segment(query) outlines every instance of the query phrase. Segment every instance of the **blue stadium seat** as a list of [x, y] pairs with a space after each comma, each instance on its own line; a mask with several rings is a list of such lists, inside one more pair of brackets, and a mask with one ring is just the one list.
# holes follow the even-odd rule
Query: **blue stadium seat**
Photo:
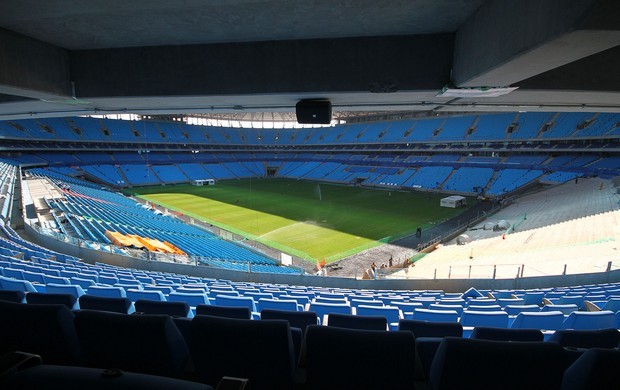
[[469, 299], [467, 302], [467, 306], [494, 306], [498, 305], [498, 303], [496, 299], [490, 298], [477, 298], [475, 299]]
[[466, 309], [466, 311], [483, 311], [490, 312], [499, 311], [503, 311], [503, 310], [500, 305], [494, 304], [496, 305], [479, 305], [481, 306], [475, 305], [469, 305]]
[[580, 330], [614, 328], [615, 314], [610, 311], [588, 312], [582, 312], [574, 311], [565, 319], [561, 329], [576, 329]]
[[620, 298], [608, 298], [610, 299], [600, 301], [596, 301], [592, 302], [589, 300], [583, 302], [589, 302], [591, 305], [595, 305], [598, 310], [606, 310], [614, 312], [616, 312], [620, 311]]
[[[25, 280], [24, 277], [23, 270], [14, 268], [3, 268], [3, 274], [5, 277], [14, 279], [19, 280]], [[13, 264], [15, 268], [16, 264]]]
[[197, 306], [196, 307], [196, 315], [204, 315], [220, 317], [226, 318], [241, 319], [252, 319], [252, 313], [247, 306], [226, 306], [208, 305], [202, 304]]
[[302, 311], [303, 307], [294, 300], [278, 299], [260, 298], [255, 306], [260, 313], [264, 309], [286, 310], [295, 311]]
[[522, 329], [556, 330], [561, 328], [565, 318], [562, 312], [556, 312], [550, 311], [548, 312], [525, 312], [519, 313], [511, 324], [511, 328]]
[[327, 325], [330, 326], [350, 329], [373, 330], [385, 331], [388, 327], [388, 323], [385, 316], [369, 315], [352, 315], [336, 313], [331, 313], [328, 317], [328, 321]]
[[424, 380], [429, 377], [431, 365], [437, 350], [441, 342], [444, 337], [463, 337], [463, 328], [461, 324], [457, 322], [436, 322], [412, 320], [401, 320], [399, 324], [399, 330], [412, 332], [415, 338], [416, 351], [418, 355], [421, 366], [422, 373], [422, 377], [417, 379]]
[[419, 309], [414, 309], [412, 319], [420, 321], [445, 322], [457, 322], [459, 317], [458, 311], [452, 310], [441, 310]]
[[47, 284], [71, 284], [69, 278], [63, 277], [58, 276], [44, 275], [44, 283]]
[[[305, 363], [306, 371], [306, 386], [308, 390], [332, 388], [371, 389], [375, 388], [396, 389], [412, 389], [414, 385], [415, 357], [415, 342], [411, 332], [394, 331], [396, 332], [349, 329], [313, 325], [307, 328], [303, 349], [306, 353], [299, 358]], [[380, 368], [384, 366], [389, 361], [389, 374], [383, 375]], [[329, 367], [338, 367], [338, 369], [325, 369]]]
[[161, 291], [145, 290], [128, 289], [126, 292], [128, 298], [134, 302], [138, 300], [166, 301], [167, 300]]
[[80, 285], [48, 284], [46, 287], [46, 293], [65, 294], [70, 294], [79, 299], [79, 297], [86, 294]]
[[39, 272], [23, 271], [24, 280], [30, 281], [30, 282], [34, 283], [45, 284], [46, 283], [45, 278], [45, 274]]
[[193, 319], [190, 328], [189, 345], [198, 381], [212, 385], [216, 385], [223, 376], [228, 376], [249, 379], [253, 389], [257, 390], [266, 389], [290, 389], [293, 385], [293, 377], [295, 365], [293, 344], [289, 322], [282, 320], [265, 320], [257, 321], [206, 316], [198, 316]]
[[23, 291], [9, 290], [0, 290], [0, 301], [10, 302], [17, 303], [26, 303], [25, 295], [26, 295]]
[[390, 330], [397, 330], [399, 322], [403, 317], [402, 313], [398, 307], [388, 306], [378, 307], [361, 305], [356, 308], [356, 315], [361, 316], [382, 316], [386, 318]]
[[3, 290], [16, 291], [20, 291], [28, 293], [31, 292], [36, 292], [38, 291], [31, 282], [22, 280], [18, 280], [4, 277], [0, 277], [0, 288]]
[[615, 348], [619, 346], [620, 342], [620, 330], [613, 328], [606, 329], [586, 330], [565, 329], [558, 330], [551, 335], [547, 341], [556, 342], [564, 347], [577, 348]]
[[176, 291], [169, 294], [167, 299], [171, 302], [183, 302], [187, 303], [190, 307], [196, 307], [199, 305], [209, 305], [210, 301], [206, 293], [192, 293], [176, 292]]
[[412, 319], [414, 309], [418, 308], [422, 308], [424, 307], [422, 303], [416, 302], [407, 302], [395, 301], [393, 300], [388, 303], [389, 306], [394, 306], [399, 308], [403, 314], [404, 319]]
[[[356, 308], [361, 305], [368, 306], [374, 306], [383, 307], [385, 303], [383, 300], [365, 299], [350, 299], [349, 301], [350, 305], [354, 308]], [[393, 298], [386, 298], [385, 300], [389, 302]]]
[[556, 304], [561, 304], [559, 305], [568, 304], [574, 304], [579, 308], [581, 308], [583, 304], [584, 299], [584, 295], [564, 295], [559, 298]]
[[166, 297], [171, 293], [175, 291], [172, 287], [168, 286], [152, 285], [144, 285], [143, 288], [145, 290], [159, 291], [163, 293]]
[[96, 284], [93, 280], [80, 277], [71, 277], [70, 280], [73, 285], [77, 285], [86, 290], [91, 286]]
[[458, 305], [464, 308], [467, 304], [467, 302], [465, 299], [459, 298], [444, 297], [439, 300], [438, 304], [453, 305]]
[[247, 292], [247, 291], [242, 294], [244, 295], [242, 296], [254, 298], [253, 299], [256, 304], [261, 299], [274, 299], [274, 298], [273, 294], [269, 293], [255, 292]]
[[559, 344], [543, 342], [511, 342], [480, 340], [447, 337], [442, 341], [433, 361], [430, 372], [430, 381], [432, 388], [436, 390], [461, 388], [482, 389], [500, 388], [505, 389], [525, 389], [530, 388], [559, 389], [561, 385], [565, 366], [566, 357], [564, 349]]
[[82, 358], [79, 343], [74, 325], [74, 315], [65, 305], [57, 305], [41, 304], [33, 305], [0, 301], [0, 331], [3, 336], [0, 339], [0, 355], [14, 351], [20, 351], [40, 355], [42, 359], [50, 364], [70, 365], [79, 364]]
[[317, 316], [322, 323], [330, 313], [353, 314], [351, 306], [347, 303], [332, 303], [328, 303], [312, 302], [307, 305], [306, 311], [310, 311], [315, 312]]
[[60, 304], [66, 306], [69, 310], [79, 309], [80, 307], [77, 299], [78, 298], [71, 294], [40, 293], [36, 292], [33, 292], [26, 294], [26, 300], [28, 304]]
[[82, 309], [93, 310], [106, 311], [124, 314], [131, 314], [136, 311], [133, 303], [127, 297], [116, 297], [98, 296], [87, 294], [80, 296], [79, 300], [80, 308]]
[[104, 276], [100, 275], [99, 278], [99, 282], [102, 284], [113, 286], [119, 283], [119, 279], [116, 277], [108, 276]]
[[304, 307], [310, 302], [310, 298], [306, 296], [296, 295], [290, 294], [286, 293], [288, 294], [283, 294], [278, 297], [278, 299], [289, 300], [295, 300], [300, 306], [301, 304], [303, 308]]
[[215, 305], [220, 306], [224, 306], [235, 307], [233, 306], [242, 307], [247, 307], [252, 313], [256, 313], [256, 306], [254, 300], [250, 297], [235, 297], [231, 296], [217, 295], [215, 299]]
[[511, 305], [524, 305], [524, 299], [518, 298], [498, 298], [497, 300], [497, 304], [504, 310], [506, 306]]
[[104, 367], [112, 367], [133, 372], [174, 377], [181, 377], [184, 372], [185, 366], [189, 358], [189, 352], [182, 336], [170, 317], [166, 315], [129, 315], [102, 311], [82, 310], [75, 313], [75, 324], [80, 343], [84, 354], [84, 365], [91, 368]]
[[342, 297], [327, 297], [317, 296], [312, 301], [313, 303], [317, 303], [338, 304], [349, 304], [348, 300], [346, 298]]
[[148, 314], [164, 314], [176, 317], [184, 317], [193, 318], [194, 316], [188, 304], [184, 302], [171, 302], [165, 301], [145, 300], [139, 299], [134, 303], [136, 312]]
[[575, 311], [579, 310], [578, 309], [577, 305], [573, 304], [569, 304], [561, 305], [554, 304], [552, 305], [545, 305], [541, 308], [541, 312], [555, 311], [559, 311], [563, 313], [564, 315], [568, 315]]
[[107, 297], [126, 298], [126, 292], [124, 288], [116, 286], [91, 286], [88, 290], [88, 295], [95, 296], [103, 297]]
[[508, 305], [504, 308], [504, 312], [505, 310], [509, 316], [515, 316], [523, 312], [540, 312], [540, 307], [536, 305]]
[[500, 328], [478, 326], [475, 327], [470, 336], [471, 339], [505, 341], [519, 341], [523, 342], [530, 341], [543, 341], [544, 337], [542, 331], [537, 329], [522, 329]]
[[501, 311], [471, 311], [465, 310], [461, 316], [460, 321], [464, 328], [464, 337], [469, 337], [472, 330], [472, 328], [480, 326], [486, 327], [507, 328], [509, 320], [507, 312]]
[[408, 320], [400, 320], [399, 325], [399, 330], [409, 331], [413, 332], [415, 338], [424, 337], [440, 338], [447, 337], [462, 337], [463, 333], [463, 328], [461, 324], [457, 322], [439, 322], [415, 320]]
[[524, 305], [533, 305], [542, 306], [542, 300], [545, 296], [544, 292], [526, 292], [523, 296], [524, 301]]
[[302, 329], [301, 330], [304, 334], [308, 326], [312, 325], [316, 325], [319, 323], [317, 315], [315, 312], [307, 311], [291, 311], [268, 309], [264, 309], [260, 311], [261, 319], [278, 319], [287, 320], [291, 327]]
[[430, 310], [441, 310], [456, 311], [460, 317], [464, 310], [464, 309], [462, 305], [457, 304], [439, 303], [437, 304], [431, 304], [429, 307]]
[[567, 390], [608, 389], [617, 388], [617, 372], [620, 365], [620, 350], [602, 349], [594, 348], [584, 352], [571, 366], [566, 369], [563, 380], [562, 389]]

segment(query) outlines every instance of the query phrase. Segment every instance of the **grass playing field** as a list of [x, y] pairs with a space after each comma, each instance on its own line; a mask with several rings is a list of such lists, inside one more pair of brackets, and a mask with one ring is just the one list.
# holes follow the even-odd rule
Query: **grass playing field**
[[[457, 215], [464, 210], [439, 207], [439, 199], [445, 195], [368, 189], [362, 188], [284, 179], [248, 179], [218, 182], [215, 186], [198, 187], [189, 185], [163, 186], [133, 189], [135, 195], [165, 207], [182, 213], [276, 248], [284, 252], [308, 259], [325, 259], [329, 262], [412, 233], [419, 227], [425, 228]], [[468, 199], [470, 206], [475, 203], [475, 199]]]

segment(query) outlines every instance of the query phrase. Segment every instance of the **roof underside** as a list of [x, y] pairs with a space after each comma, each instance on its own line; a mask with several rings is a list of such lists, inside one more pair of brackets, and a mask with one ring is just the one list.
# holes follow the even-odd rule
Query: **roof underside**
[[[252, 0], [206, 1], [202, 0], [131, 2], [117, 0], [78, 2], [67, 0], [5, 0], [0, 13], [0, 119], [129, 112], [144, 115], [189, 114], [262, 117], [271, 115], [290, 116], [297, 101], [304, 98], [329, 98], [338, 117], [378, 116], [491, 111], [595, 111], [620, 112], [620, 75], [616, 66], [620, 61], [620, 2], [605, 0], [575, 0], [505, 2], [478, 0], [365, 0], [336, 2], [329, 0]], [[447, 97], [440, 94], [446, 85], [455, 89], [516, 86], [517, 90], [501, 97]]]

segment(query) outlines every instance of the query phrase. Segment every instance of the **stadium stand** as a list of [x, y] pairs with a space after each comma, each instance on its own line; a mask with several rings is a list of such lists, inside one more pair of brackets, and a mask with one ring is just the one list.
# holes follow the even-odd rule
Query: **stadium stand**
[[483, 140], [504, 139], [506, 136], [506, 130], [513, 121], [515, 117], [515, 115], [511, 113], [506, 114], [481, 115], [480, 118], [476, 124], [475, 129], [467, 138], [469, 140]]
[[[35, 9], [30, 2], [6, 1], [0, 13], [0, 374], [0, 389], [350, 389], [617, 389], [620, 360], [620, 94], [618, 1], [508, 2], [490, 1], [310, 2], [294, 8], [275, 1], [199, 2], [122, 2], [97, 3], [50, 0]], [[330, 125], [293, 124], [293, 105], [297, 105], [334, 103]], [[270, 210], [269, 197], [283, 200]]]
[[454, 191], [464, 193], [477, 193], [486, 187], [494, 172], [492, 168], [470, 168], [465, 167], [455, 170], [442, 185], [442, 189], [448, 191]]
[[[585, 331], [607, 336], [594, 337], [589, 347], [612, 347], [616, 345], [620, 332], [608, 329], [614, 326], [615, 313], [606, 311], [590, 312], [579, 311], [579, 306], [583, 307], [583, 301], [588, 297], [599, 302], [613, 302], [620, 290], [620, 284], [614, 283], [595, 285], [549, 288], [542, 290], [492, 290], [485, 292], [496, 298], [479, 298], [483, 294], [477, 293], [478, 298], [473, 298], [471, 290], [462, 294], [450, 294], [439, 291], [416, 291], [337, 289], [333, 288], [289, 286], [281, 284], [270, 284], [246, 282], [240, 283], [228, 281], [169, 274], [161, 272], [134, 270], [99, 263], [95, 264], [88, 264], [67, 256], [61, 257], [18, 238], [9, 228], [4, 227], [4, 234], [20, 242], [21, 247], [9, 239], [1, 241], [5, 245], [28, 252], [27, 247], [31, 247], [30, 261], [9, 255], [5, 255], [0, 271], [3, 275], [0, 281], [0, 290], [5, 291], [25, 290], [26, 303], [17, 298], [21, 303], [0, 303], [0, 314], [3, 318], [10, 313], [10, 318], [33, 324], [40, 322], [32, 319], [45, 314], [52, 307], [56, 310], [64, 310], [64, 317], [76, 315], [76, 327], [72, 328], [68, 323], [61, 326], [65, 335], [61, 338], [44, 337], [53, 329], [49, 328], [42, 334], [44, 341], [40, 340], [33, 345], [32, 332], [27, 331], [28, 336], [18, 336], [12, 322], [0, 321], [4, 327], [11, 327], [5, 331], [17, 336], [10, 340], [12, 345], [4, 347], [3, 351], [11, 351], [17, 348], [30, 352], [40, 353], [53, 361], [55, 357], [65, 359], [65, 364], [93, 366], [110, 365], [136, 372], [154, 373], [175, 378], [180, 377], [203, 381], [209, 384], [215, 384], [222, 375], [236, 375], [249, 378], [259, 385], [264, 381], [246, 368], [240, 371], [230, 371], [231, 363], [226, 359], [220, 360], [217, 370], [210, 371], [212, 376], [208, 377], [195, 376], [186, 372], [183, 362], [189, 357], [187, 350], [199, 361], [213, 368], [215, 363], [199, 353], [205, 350], [198, 340], [208, 334], [214, 337], [212, 326], [206, 332], [199, 329], [197, 321], [194, 326], [195, 319], [191, 321], [189, 338], [182, 337], [177, 323], [170, 320], [168, 316], [140, 317], [129, 317], [125, 314], [118, 314], [113, 317], [110, 313], [85, 310], [71, 314], [65, 303], [57, 306], [46, 304], [34, 304], [35, 298], [46, 295], [53, 300], [56, 296], [55, 289], [64, 286], [46, 282], [45, 278], [31, 281], [25, 279], [29, 275], [34, 278], [38, 274], [44, 275], [49, 272], [55, 275], [70, 277], [72, 281], [89, 281], [84, 287], [88, 295], [80, 293], [81, 287], [66, 285], [66, 287], [75, 290], [83, 309], [95, 309], [114, 310], [127, 313], [131, 303], [127, 298], [121, 298], [124, 294], [134, 300], [138, 308], [144, 304], [139, 299], [149, 298], [149, 295], [139, 294], [133, 289], [138, 287], [155, 292], [158, 300], [173, 301], [172, 296], [180, 297], [192, 290], [193, 295], [202, 296], [201, 304], [210, 303], [206, 295], [211, 292], [216, 295], [236, 293], [238, 299], [253, 303], [251, 307], [244, 304], [243, 308], [249, 312], [268, 299], [276, 302], [277, 292], [283, 303], [291, 301], [286, 296], [310, 297], [316, 301], [308, 304], [308, 309], [313, 310], [322, 309], [318, 312], [320, 318], [328, 317], [334, 310], [340, 311], [343, 307], [348, 315], [355, 314], [362, 316], [369, 314], [383, 316], [386, 322], [394, 322], [389, 316], [387, 311], [395, 308], [398, 303], [408, 303], [421, 305], [426, 302], [436, 308], [440, 306], [459, 306], [463, 310], [441, 311], [413, 308], [413, 318], [419, 320], [419, 315], [441, 313], [454, 317], [441, 317], [442, 321], [449, 321], [463, 333], [463, 327], [473, 326], [473, 335], [477, 338], [515, 338], [517, 334], [501, 329], [505, 327], [543, 330], [550, 340], [542, 344], [532, 344], [527, 348], [512, 344], [508, 350], [505, 344], [500, 345], [505, 359], [518, 359], [519, 353], [527, 353], [530, 357], [534, 348], [538, 354], [556, 347], [552, 347], [551, 340], [568, 339], [563, 333], [572, 331], [557, 330], [554, 335], [554, 329], [566, 328], [597, 329]], [[489, 356], [497, 345], [477, 342], [467, 343], [463, 342], [423, 340], [425, 336], [444, 336], [449, 334], [426, 333], [415, 326], [411, 334], [415, 335], [415, 348], [412, 343], [414, 339], [407, 341], [408, 351], [418, 348], [425, 358], [422, 364], [426, 364], [424, 371], [432, 383], [441, 387], [452, 374], [454, 368], [449, 359], [461, 359], [453, 356], [452, 348], [466, 348], [483, 349], [485, 358]], [[305, 341], [305, 346], [301, 348], [300, 362], [304, 361], [306, 385], [320, 387], [327, 383], [341, 380], [334, 374], [327, 375], [318, 371], [315, 366], [315, 348], [325, 348], [319, 345], [329, 345], [332, 349], [335, 341], [327, 335], [330, 331], [322, 331], [327, 327], [319, 327], [321, 332], [313, 330], [317, 320], [317, 315], [310, 311], [298, 312], [298, 303], [294, 303], [290, 312], [278, 310], [262, 309], [264, 320], [271, 315], [290, 321], [292, 325], [304, 328], [310, 324], [310, 334]], [[149, 330], [164, 329], [166, 336], [151, 336], [144, 334], [144, 346], [149, 345], [150, 352], [157, 349], [158, 353], [151, 353], [148, 357], [157, 360], [156, 364], [143, 357], [139, 358], [122, 359], [118, 356], [130, 356], [126, 353], [119, 355], [118, 351], [126, 350], [128, 342], [119, 341], [119, 346], [112, 346], [108, 341], [105, 345], [94, 345], [94, 341], [107, 340], [97, 335], [102, 331], [108, 331], [113, 326], [119, 326], [118, 331], [132, 338], [134, 343], [137, 330], [131, 332], [132, 327], [143, 330], [146, 320], [161, 323], [164, 328], [150, 326]], [[280, 378], [290, 385], [297, 365], [290, 356], [298, 356], [293, 352], [281, 352], [293, 350], [289, 327], [284, 327], [278, 340], [287, 339], [282, 350], [274, 351], [272, 362], [276, 359], [284, 359], [291, 368]], [[249, 348], [258, 337], [252, 337], [252, 342], [237, 339], [239, 332], [230, 332], [234, 328], [232, 320], [222, 320], [220, 329], [224, 329], [228, 333], [217, 336], [219, 340], [228, 340], [227, 345], [231, 345], [236, 340]], [[555, 309], [561, 305], [571, 309], [565, 313], [550, 311], [519, 312], [514, 319], [508, 311], [511, 304], [528, 304], [540, 310], [547, 308]], [[102, 298], [107, 300], [114, 299], [124, 299], [121, 307], [116, 309], [96, 303], [97, 297], [89, 298], [91, 294], [105, 295], [109, 293], [118, 298]], [[376, 334], [378, 344], [385, 350], [385, 343], [392, 339], [386, 335], [394, 333], [395, 346], [403, 347], [404, 339], [396, 342], [396, 335], [400, 332], [390, 331], [382, 331]], [[470, 372], [461, 378], [459, 383], [473, 383], [477, 386], [497, 381], [492, 378], [482, 379]], [[340, 349], [347, 352], [341, 358], [356, 361], [353, 357], [367, 361], [366, 355], [359, 353], [351, 353], [351, 347]], [[71, 189], [77, 193], [94, 195], [97, 189], [72, 184]], [[57, 347], [49, 343], [53, 340], [61, 341], [64, 348], [74, 348], [69, 350], [81, 351], [79, 356], [74, 352], [64, 353], [56, 352]], [[363, 331], [337, 330], [338, 335], [344, 332], [351, 332], [351, 342], [356, 343]], [[406, 384], [406, 388], [413, 386], [415, 379], [409, 376], [397, 379], [399, 384]], [[301, 323], [297, 322], [292, 313], [306, 314], [314, 318]], [[114, 275], [115, 280], [124, 282], [125, 286], [106, 287], [102, 280], [112, 281]], [[171, 350], [165, 347], [170, 337], [174, 337], [177, 350], [170, 355]], [[236, 320], [239, 325], [249, 329], [256, 320]], [[399, 329], [406, 330], [409, 322], [418, 324], [420, 322], [400, 319]], [[520, 378], [521, 382], [541, 380], [537, 375], [527, 376]], [[543, 298], [556, 304], [548, 305], [540, 309]], [[544, 381], [557, 381], [560, 374], [556, 373]], [[219, 303], [216, 297], [212, 304], [225, 303], [230, 306], [230, 298]], [[144, 348], [137, 348], [131, 353], [141, 355]], [[218, 321], [205, 318], [203, 326]], [[265, 323], [264, 329], [257, 330], [262, 336], [270, 324]], [[479, 328], [483, 326], [497, 325], [500, 329]], [[552, 318], [561, 321], [552, 324], [548, 321]], [[338, 342], [344, 342], [345, 336], [338, 336]], [[195, 306], [187, 302], [183, 302], [184, 307]], [[465, 332], [461, 340], [466, 340], [469, 332]], [[338, 304], [328, 303], [318, 303], [321, 302], [343, 302]], [[524, 322], [529, 317], [536, 321]], [[467, 352], [468, 355], [481, 353], [479, 352]], [[192, 336], [192, 332], [198, 332], [199, 336]], [[68, 338], [72, 339], [71, 343], [63, 341]], [[583, 336], [572, 339], [585, 340]], [[156, 345], [151, 345], [154, 340], [159, 340]], [[147, 215], [151, 212], [140, 208]], [[478, 311], [487, 308], [494, 311]], [[101, 322], [103, 318], [113, 322]], [[402, 370], [408, 371], [411, 376], [414, 370]], [[461, 334], [448, 333], [457, 337]], [[128, 206], [129, 202], [124, 201], [118, 204], [124, 203]], [[568, 345], [571, 341], [562, 341]], [[409, 367], [414, 364], [412, 358]], [[114, 199], [107, 196], [107, 201]], [[244, 332], [250, 337], [252, 333]], [[201, 311], [197, 310], [200, 319]], [[602, 341], [603, 337], [610, 342]], [[514, 356], [511, 348], [515, 348]], [[325, 356], [322, 352], [317, 356]], [[560, 357], [557, 362], [564, 361]], [[565, 371], [563, 365], [560, 372]], [[55, 348], [51, 353], [49, 348]], [[378, 352], [373, 352], [375, 358]], [[136, 322], [132, 326], [129, 322]], [[216, 356], [223, 356], [219, 352]], [[583, 348], [585, 344], [578, 345]], [[539, 317], [543, 322], [534, 317]], [[433, 328], [435, 333], [438, 328]], [[322, 338], [322, 333], [327, 334]], [[21, 286], [18, 282], [24, 282]], [[20, 272], [9, 272], [15, 270]], [[484, 331], [487, 336], [483, 336]]]
[[[540, 177], [544, 172], [540, 170], [512, 169], [505, 169], [500, 171], [498, 175], [492, 183], [486, 193], [490, 195], [495, 195], [495, 196], [511, 192], [527, 184]], [[555, 176], [559, 178], [554, 181], [568, 181], [563, 179], [567, 176]]]
[[441, 185], [448, 177], [452, 171], [452, 167], [420, 167], [409, 180], [404, 183], [404, 187], [414, 188], [435, 189], [439, 188]]
[[434, 134], [433, 140], [438, 141], [456, 141], [465, 139], [466, 133], [468, 129], [476, 119], [471, 116], [464, 116], [460, 117], [451, 117], [445, 120], [440, 129], [438, 133]]
[[549, 128], [543, 128], [541, 136], [544, 138], [558, 138], [571, 136], [577, 129], [577, 126], [594, 115], [591, 113], [559, 113]]

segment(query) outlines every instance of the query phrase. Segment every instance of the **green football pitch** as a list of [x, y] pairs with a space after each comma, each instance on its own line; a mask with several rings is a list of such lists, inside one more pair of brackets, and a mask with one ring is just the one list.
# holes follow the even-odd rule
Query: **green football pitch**
[[[330, 262], [395, 239], [414, 233], [418, 226], [424, 229], [458, 215], [463, 210], [439, 207], [440, 198], [446, 195], [424, 193], [391, 191], [285, 179], [247, 179], [243, 180], [221, 181], [213, 186], [194, 186], [188, 185], [162, 186], [133, 189], [134, 195], [172, 210], [225, 229], [290, 254], [309, 259], [325, 259]], [[476, 199], [468, 198], [469, 205], [475, 204]]]

